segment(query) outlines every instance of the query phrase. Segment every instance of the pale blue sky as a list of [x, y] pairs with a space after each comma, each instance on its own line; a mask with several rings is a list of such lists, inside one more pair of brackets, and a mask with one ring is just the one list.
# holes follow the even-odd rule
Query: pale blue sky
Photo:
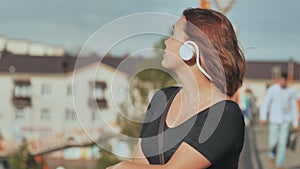
[[[171, 14], [179, 17], [184, 9], [188, 7], [197, 7], [199, 4], [199, 0], [113, 0], [106, 1], [102, 0], [46, 0], [28, 0], [24, 1], [14, 0], [0, 0], [0, 36], [5, 36], [9, 38], [26, 39], [36, 42], [44, 42], [56, 45], [64, 45], [69, 51], [75, 51], [79, 49], [95, 31], [112, 21], [126, 15], [144, 12], [162, 12]], [[240, 42], [246, 50], [246, 59], [251, 60], [286, 60], [292, 57], [300, 63], [300, 13], [297, 12], [300, 5], [300, 0], [288, 0], [284, 1], [274, 0], [236, 0], [236, 3], [228, 14], [228, 16], [232, 22], [238, 29]], [[152, 47], [154, 41], [164, 36], [150, 36], [148, 35], [141, 38], [138, 37], [129, 39], [126, 43], [122, 43], [116, 46], [112, 53], [119, 55], [135, 51], [138, 45], [141, 45], [137, 48], [143, 48]], [[143, 38], [143, 43], [140, 42]]]

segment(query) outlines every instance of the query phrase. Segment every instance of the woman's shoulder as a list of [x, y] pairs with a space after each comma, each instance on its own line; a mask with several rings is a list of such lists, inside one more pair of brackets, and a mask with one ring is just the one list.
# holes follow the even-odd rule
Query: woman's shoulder
[[226, 107], [225, 105], [224, 113], [226, 113], [230, 116], [238, 116], [242, 118], [244, 118], [241, 110], [238, 104], [239, 103], [234, 102], [236, 101], [229, 100], [224, 101], [226, 102]]
[[223, 100], [214, 104], [210, 107], [197, 114], [197, 119], [196, 123], [203, 124], [205, 123], [210, 124], [216, 127], [218, 124], [223, 125], [225, 125], [229, 123], [238, 126], [243, 126], [244, 124], [244, 118], [241, 110], [236, 102], [229, 100]]
[[[217, 133], [218, 133], [222, 135], [222, 133], [236, 133], [232, 135], [238, 135], [244, 132], [244, 127], [245, 125], [244, 121], [244, 117], [241, 110], [236, 102], [229, 100], [225, 100], [220, 102], [212, 107], [212, 111], [208, 113], [208, 117], [207, 117], [206, 121], [209, 125], [207, 126], [211, 127], [212, 128], [216, 128]], [[210, 126], [215, 126], [213, 127]]]
[[238, 103], [234, 102], [236, 101], [230, 100], [225, 100], [224, 102], [226, 103], [226, 107], [236, 111], [241, 111], [240, 107], [239, 107]]
[[241, 112], [241, 110], [239, 106], [235, 101], [231, 100], [222, 100], [212, 105], [209, 109], [218, 110], [218, 111], [223, 110], [223, 112]]
[[227, 120], [231, 121], [238, 120], [242, 120], [242, 122], [244, 118], [241, 110], [238, 104], [235, 102], [231, 100], [223, 100], [213, 105], [209, 110], [214, 114], [221, 114], [222, 119], [227, 121]]
[[241, 110], [239, 106], [236, 102], [227, 100], [226, 103], [226, 105], [223, 112], [222, 120], [226, 125], [231, 126], [234, 128], [239, 129], [237, 128], [243, 127], [245, 126], [244, 121], [244, 117]]

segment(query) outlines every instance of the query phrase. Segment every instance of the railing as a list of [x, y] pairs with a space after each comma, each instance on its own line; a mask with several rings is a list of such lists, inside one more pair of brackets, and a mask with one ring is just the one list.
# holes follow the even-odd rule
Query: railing
[[107, 102], [105, 98], [101, 98], [103, 99], [96, 99], [96, 101], [98, 105], [99, 108], [102, 109], [107, 108], [108, 107]]
[[34, 156], [44, 154], [55, 151], [63, 149], [70, 147], [82, 147], [89, 146], [95, 144], [93, 140], [99, 140], [101, 135], [101, 133], [100, 129], [94, 129], [88, 131], [91, 138], [89, 138], [83, 130], [69, 131], [64, 132], [59, 134], [57, 134], [51, 137], [42, 138], [28, 141], [28, 151], [30, 155]]
[[31, 98], [29, 97], [23, 97], [15, 96], [12, 98], [13, 104], [14, 104], [16, 108], [21, 109], [25, 108], [26, 107], [31, 107]]

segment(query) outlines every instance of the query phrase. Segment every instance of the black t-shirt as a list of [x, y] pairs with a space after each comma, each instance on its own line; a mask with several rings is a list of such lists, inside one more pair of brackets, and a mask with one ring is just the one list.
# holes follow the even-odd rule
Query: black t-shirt
[[[238, 168], [239, 156], [244, 144], [244, 120], [240, 108], [235, 102], [227, 100], [221, 101], [202, 111], [192, 117], [183, 123], [173, 128], [168, 127], [165, 121], [168, 110], [176, 94], [181, 89], [178, 87], [171, 87], [162, 89], [155, 93], [148, 107], [144, 122], [140, 136], [142, 139], [142, 150], [150, 164], [162, 164], [162, 157], [165, 163], [167, 163], [180, 145], [183, 142], [187, 143], [200, 153], [206, 157], [212, 164], [208, 169], [218, 169], [222, 168], [229, 169], [233, 169]], [[163, 151], [163, 156], [159, 155]]]

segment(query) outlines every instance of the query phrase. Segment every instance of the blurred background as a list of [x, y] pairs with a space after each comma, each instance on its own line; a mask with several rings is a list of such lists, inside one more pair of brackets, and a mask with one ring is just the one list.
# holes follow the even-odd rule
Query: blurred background
[[[154, 12], [180, 17], [183, 10], [189, 7], [211, 8], [227, 15], [234, 25], [241, 46], [245, 53], [247, 68], [243, 87], [238, 91], [234, 97], [242, 109], [246, 109], [245, 99], [250, 90], [256, 99], [255, 104], [256, 110], [253, 114], [253, 120], [244, 119], [248, 127], [247, 145], [241, 158], [241, 168], [268, 168], [267, 157], [267, 129], [257, 124], [258, 110], [266, 93], [267, 87], [276, 82], [282, 72], [287, 72], [289, 85], [295, 89], [298, 100], [300, 100], [300, 26], [298, 9], [300, 1], [294, 0], [285, 1], [273, 0], [260, 1], [224, 0], [162, 0], [140, 1], [136, 0], [118, 1], [90, 0], [86, 1], [72, 0], [60, 1], [56, 0], [46, 1], [29, 0], [22, 2], [15, 0], [0, 0], [0, 163], [0, 169], [63, 169], [102, 169], [121, 160], [130, 158], [135, 144], [138, 136], [148, 103], [155, 90], [163, 87], [177, 84], [176, 77], [160, 67], [155, 69], [162, 58], [163, 41], [168, 35], [173, 23], [162, 23], [160, 27], [166, 31], [166, 35], [148, 34], [129, 37], [118, 42], [107, 51], [100, 42], [95, 50], [81, 51], [85, 44], [95, 32], [125, 16], [137, 13]], [[299, 155], [300, 157], [299, 145], [296, 150], [287, 152], [287, 168], [300, 168]], [[102, 39], [109, 41], [115, 34], [144, 23], [137, 22], [106, 32]], [[158, 49], [141, 52], [141, 49]]]

